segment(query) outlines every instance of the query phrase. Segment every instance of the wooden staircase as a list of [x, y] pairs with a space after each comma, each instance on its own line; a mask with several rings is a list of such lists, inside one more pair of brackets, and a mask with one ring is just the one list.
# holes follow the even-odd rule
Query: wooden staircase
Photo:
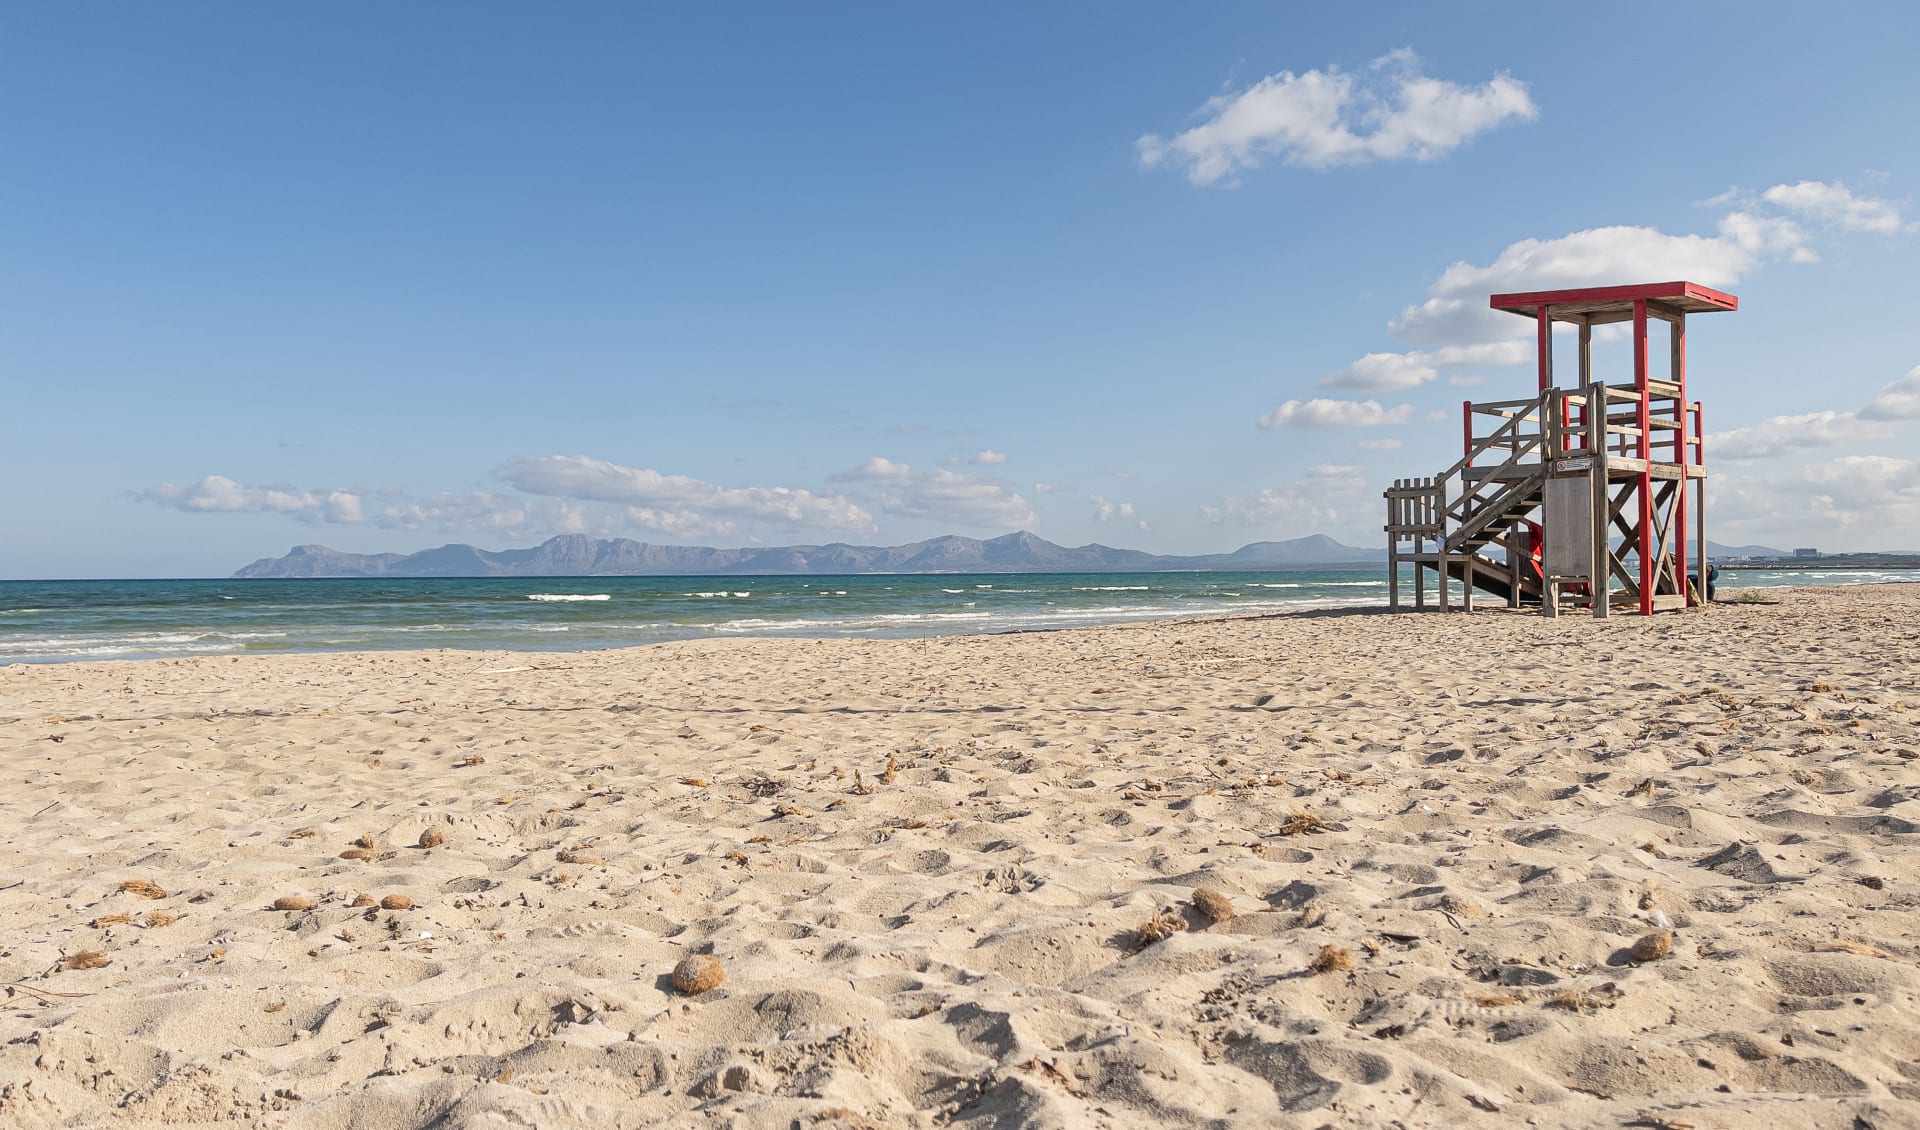
[[1434, 573], [1437, 605], [1444, 610], [1453, 602], [1447, 579], [1461, 583], [1462, 607], [1471, 610], [1476, 589], [1515, 607], [1540, 601], [1544, 587], [1532, 557], [1535, 519], [1542, 504], [1548, 471], [1546, 431], [1541, 425], [1548, 395], [1529, 400], [1470, 405], [1469, 420], [1487, 416], [1497, 422], [1487, 434], [1473, 436], [1464, 457], [1435, 477], [1396, 481], [1385, 494], [1388, 504], [1389, 576], [1392, 608], [1400, 608], [1400, 568], [1412, 566], [1415, 608], [1426, 608], [1426, 571]]

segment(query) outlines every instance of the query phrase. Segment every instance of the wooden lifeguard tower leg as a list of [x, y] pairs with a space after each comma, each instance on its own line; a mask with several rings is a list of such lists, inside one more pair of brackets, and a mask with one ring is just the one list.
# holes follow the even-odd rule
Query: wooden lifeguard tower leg
[[[1586, 440], [1592, 459], [1589, 475], [1592, 533], [1590, 576], [1589, 582], [1591, 615], [1597, 618], [1607, 618], [1610, 612], [1612, 571], [1611, 528], [1607, 431], [1609, 405], [1605, 383], [1589, 379], [1585, 385], [1587, 397], [1587, 421]], [[1582, 326], [1583, 368], [1590, 374], [1590, 327]]]

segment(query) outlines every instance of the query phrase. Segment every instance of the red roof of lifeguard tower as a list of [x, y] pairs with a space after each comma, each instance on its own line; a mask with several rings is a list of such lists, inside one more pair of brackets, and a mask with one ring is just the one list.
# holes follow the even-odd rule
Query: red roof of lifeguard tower
[[1490, 307], [1536, 319], [1542, 307], [1547, 308], [1551, 319], [1592, 325], [1631, 320], [1635, 301], [1645, 301], [1649, 312], [1658, 316], [1738, 310], [1738, 297], [1687, 281], [1668, 282], [1491, 295]]

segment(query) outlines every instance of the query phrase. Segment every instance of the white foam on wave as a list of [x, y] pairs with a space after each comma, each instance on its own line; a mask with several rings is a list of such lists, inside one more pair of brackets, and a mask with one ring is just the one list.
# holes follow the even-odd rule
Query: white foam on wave
[[576, 602], [605, 601], [610, 600], [610, 594], [569, 594], [537, 593], [528, 595], [527, 599], [534, 601], [547, 602]]
[[1126, 585], [1124, 586], [1076, 586], [1073, 591], [1086, 592], [1112, 592], [1135, 591], [1150, 591], [1151, 586], [1145, 585]]

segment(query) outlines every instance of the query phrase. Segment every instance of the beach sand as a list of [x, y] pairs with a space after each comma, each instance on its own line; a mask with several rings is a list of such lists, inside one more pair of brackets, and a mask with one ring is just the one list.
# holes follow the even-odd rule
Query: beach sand
[[[1780, 602], [1653, 618], [1315, 614], [934, 640], [694, 642], [579, 655], [401, 651], [0, 668], [0, 1116], [5, 1127], [239, 1121], [262, 1126], [1561, 1126], [1920, 1127], [1920, 762], [1920, 584], [1786, 591]], [[716, 959], [725, 983], [691, 996], [673, 987], [676, 964], [701, 953]]]

